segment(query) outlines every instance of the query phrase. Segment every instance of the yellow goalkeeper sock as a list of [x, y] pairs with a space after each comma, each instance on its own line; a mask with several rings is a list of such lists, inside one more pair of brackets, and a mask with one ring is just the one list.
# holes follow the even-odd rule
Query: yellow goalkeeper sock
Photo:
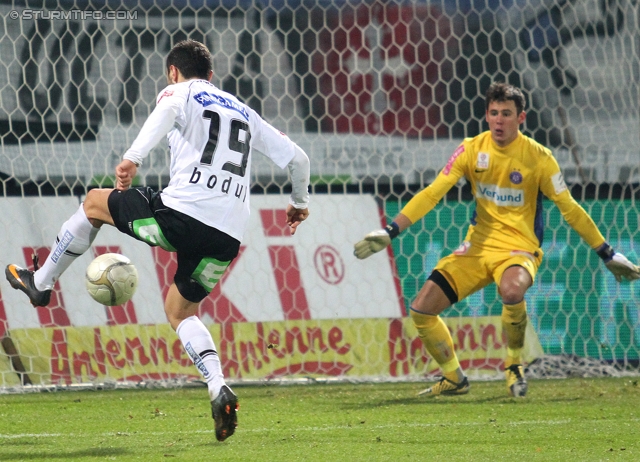
[[527, 326], [526, 303], [523, 299], [520, 303], [510, 305], [504, 304], [501, 318], [503, 330], [506, 334], [507, 338], [507, 357], [505, 361], [505, 369], [513, 364], [522, 364], [521, 353], [524, 346], [526, 326]]
[[464, 376], [454, 349], [453, 341], [449, 330], [443, 321], [439, 316], [430, 315], [418, 312], [410, 309], [411, 316], [419, 336], [427, 351], [431, 356], [439, 365], [444, 377], [457, 383], [461, 382]]

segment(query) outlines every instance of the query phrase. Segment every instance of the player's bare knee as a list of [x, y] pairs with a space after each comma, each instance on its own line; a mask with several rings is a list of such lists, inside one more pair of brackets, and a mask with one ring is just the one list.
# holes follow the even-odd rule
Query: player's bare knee
[[524, 299], [524, 296], [528, 286], [524, 286], [517, 281], [513, 280], [515, 281], [510, 281], [501, 283], [499, 290], [503, 303], [506, 304], [511, 305], [519, 303]]
[[452, 302], [441, 287], [432, 280], [427, 280], [422, 288], [417, 295], [412, 304], [412, 309], [422, 313], [435, 316], [440, 314], [445, 309], [452, 305]]
[[519, 284], [515, 283], [509, 283], [511, 284], [500, 285], [500, 295], [502, 298], [502, 302], [506, 305], [514, 305], [521, 302], [524, 298], [524, 295], [527, 290], [527, 287], [523, 287]]
[[83, 203], [83, 208], [88, 219], [94, 227], [99, 227], [105, 223], [111, 223], [110, 214], [108, 208], [108, 196], [112, 190], [94, 189], [89, 191]]
[[95, 218], [96, 213], [97, 209], [98, 195], [97, 190], [93, 189], [88, 192], [83, 203], [83, 206], [85, 213], [90, 220]]
[[430, 298], [428, 294], [423, 291], [419, 292], [411, 305], [412, 309], [418, 311], [418, 312], [429, 313], [429, 309], [428, 309], [430, 302], [429, 298]]

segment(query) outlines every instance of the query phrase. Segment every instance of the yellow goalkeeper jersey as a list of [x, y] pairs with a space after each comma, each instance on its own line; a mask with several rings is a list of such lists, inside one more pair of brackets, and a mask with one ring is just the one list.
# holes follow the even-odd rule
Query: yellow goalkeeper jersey
[[401, 211], [413, 223], [425, 216], [461, 178], [465, 177], [475, 198], [476, 206], [466, 238], [473, 245], [488, 249], [521, 250], [532, 253], [539, 252], [543, 239], [544, 218], [542, 203], [543, 195], [554, 202], [570, 226], [594, 249], [606, 241], [591, 218], [572, 197], [565, 183], [558, 164], [550, 150], [519, 132], [517, 138], [505, 148], [494, 143], [489, 130], [475, 137], [465, 139], [452, 155], [433, 183], [418, 193]]

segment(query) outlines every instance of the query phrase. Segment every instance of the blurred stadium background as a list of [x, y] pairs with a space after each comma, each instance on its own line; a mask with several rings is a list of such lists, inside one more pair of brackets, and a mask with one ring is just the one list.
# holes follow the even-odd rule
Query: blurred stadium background
[[[164, 57], [175, 42], [188, 37], [205, 42], [214, 56], [214, 84], [237, 95], [306, 150], [312, 162], [312, 216], [294, 238], [286, 237], [281, 220], [288, 188], [286, 172], [253, 155], [252, 225], [238, 258], [200, 310], [215, 339], [229, 381], [297, 379], [416, 380], [437, 372], [407, 319], [405, 310], [439, 257], [459, 246], [474, 207], [468, 188], [461, 182], [425, 220], [395, 241], [391, 252], [360, 263], [351, 254], [352, 244], [397, 212], [405, 201], [432, 181], [461, 140], [485, 130], [483, 93], [492, 81], [505, 80], [524, 89], [528, 102], [524, 132], [552, 149], [575, 198], [587, 209], [612, 245], [638, 262], [640, 158], [640, 12], [637, 0], [545, 0], [325, 1], [286, 0], [102, 1], [58, 1], [0, 1], [0, 192], [0, 262], [29, 265], [34, 252], [45, 258], [60, 226], [91, 187], [110, 186], [113, 169], [154, 106], [156, 96], [166, 84]], [[91, 250], [60, 279], [50, 308], [35, 309], [3, 280], [0, 284], [0, 333], [5, 354], [0, 356], [0, 381], [5, 391], [22, 390], [25, 385], [62, 386], [158, 381], [178, 384], [198, 378], [163, 316], [162, 301], [176, 265], [172, 256], [104, 229]], [[639, 284], [618, 284], [549, 202], [545, 204], [545, 259], [528, 299], [531, 330], [528, 345], [531, 375], [637, 374], [640, 349]], [[445, 312], [464, 366], [476, 377], [498, 377], [505, 348], [499, 321], [501, 306], [493, 285]], [[97, 306], [84, 291], [83, 271], [94, 256], [111, 250], [127, 254], [137, 266], [141, 276], [140, 290], [128, 305], [110, 308]], [[156, 148], [140, 171], [139, 184], [161, 188], [168, 180], [169, 155], [166, 145]], [[105, 19], [107, 10], [116, 11], [116, 19]]]

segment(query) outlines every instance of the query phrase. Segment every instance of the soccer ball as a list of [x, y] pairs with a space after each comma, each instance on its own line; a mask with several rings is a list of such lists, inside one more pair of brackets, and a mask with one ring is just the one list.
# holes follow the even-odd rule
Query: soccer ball
[[137, 288], [138, 280], [138, 275], [135, 267], [128, 258], [122, 255], [114, 253], [108, 253], [99, 256], [92, 261], [87, 268], [85, 281], [87, 290], [92, 298], [103, 305], [112, 306], [122, 305], [131, 299]]

